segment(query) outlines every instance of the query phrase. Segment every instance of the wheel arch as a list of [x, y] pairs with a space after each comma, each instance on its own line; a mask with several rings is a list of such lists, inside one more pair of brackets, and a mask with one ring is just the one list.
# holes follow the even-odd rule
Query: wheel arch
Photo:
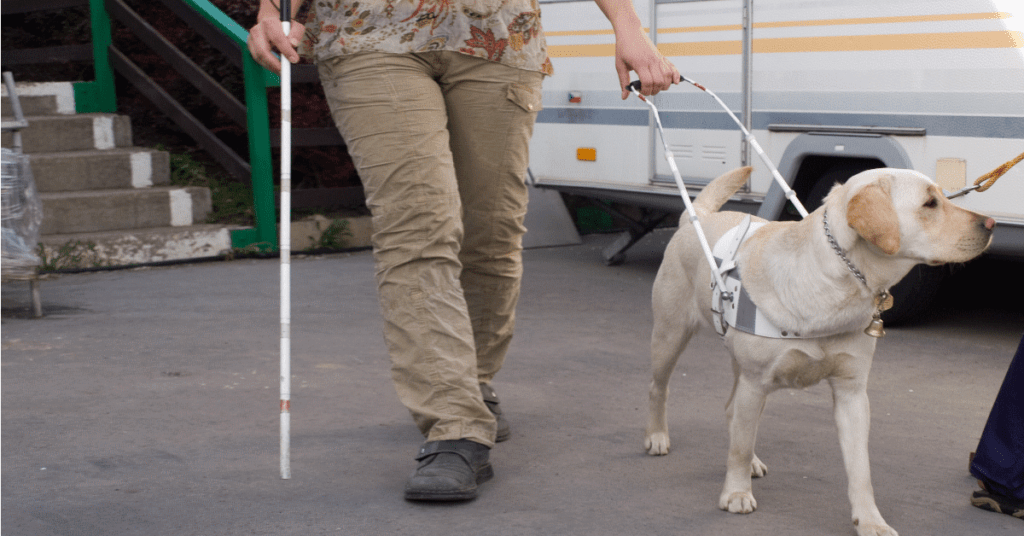
[[[803, 165], [812, 157], [823, 157], [836, 160], [879, 160], [885, 167], [913, 169], [913, 165], [905, 149], [891, 136], [876, 134], [827, 134], [808, 132], [799, 135], [787, 146], [778, 165], [778, 171], [790, 187], [805, 186], [812, 189], [814, 184], [806, 185], [794, 184]], [[758, 212], [759, 217], [774, 221], [779, 219], [785, 207], [786, 199], [781, 187], [773, 182]]]

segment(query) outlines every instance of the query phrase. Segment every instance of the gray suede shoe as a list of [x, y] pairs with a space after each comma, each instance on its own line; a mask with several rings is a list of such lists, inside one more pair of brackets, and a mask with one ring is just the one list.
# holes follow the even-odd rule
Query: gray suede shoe
[[489, 461], [489, 447], [466, 439], [428, 442], [422, 445], [416, 459], [420, 463], [406, 484], [405, 495], [406, 500], [423, 501], [461, 501], [475, 498], [478, 494], [478, 485], [493, 478], [493, 469]]
[[507, 440], [511, 437], [510, 429], [510, 425], [503, 415], [500, 405], [500, 401], [494, 390], [489, 384], [481, 383], [480, 388], [485, 403], [496, 418], [497, 422], [497, 434], [494, 442], [502, 442]]

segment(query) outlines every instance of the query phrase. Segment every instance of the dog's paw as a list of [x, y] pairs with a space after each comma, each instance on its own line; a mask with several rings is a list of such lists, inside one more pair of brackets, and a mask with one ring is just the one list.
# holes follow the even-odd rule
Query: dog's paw
[[755, 511], [757, 507], [756, 501], [750, 491], [728, 493], [724, 492], [720, 497], [719, 504], [719, 508], [727, 511], [731, 513], [737, 513], [746, 514]]
[[755, 478], [759, 478], [764, 477], [767, 473], [767, 467], [755, 454], [752, 459], [751, 468], [751, 476]]
[[668, 455], [670, 448], [670, 440], [667, 432], [656, 432], [648, 435], [645, 439], [644, 445], [649, 455], [657, 456]]
[[858, 536], [898, 536], [897, 532], [889, 526], [883, 522], [879, 524], [858, 523], [856, 519], [854, 522], [857, 533]]

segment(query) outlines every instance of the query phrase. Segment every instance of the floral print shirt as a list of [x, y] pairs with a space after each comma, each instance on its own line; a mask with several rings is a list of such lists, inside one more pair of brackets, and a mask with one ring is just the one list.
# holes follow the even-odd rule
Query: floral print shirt
[[552, 64], [547, 56], [538, 0], [313, 0], [310, 19], [306, 24], [306, 35], [299, 52], [318, 61], [337, 56], [369, 51], [395, 53], [435, 51], [455, 51], [522, 69], [553, 74]]

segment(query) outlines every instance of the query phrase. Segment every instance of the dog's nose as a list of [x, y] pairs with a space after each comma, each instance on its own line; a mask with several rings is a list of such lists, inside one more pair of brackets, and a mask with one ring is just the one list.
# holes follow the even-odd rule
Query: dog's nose
[[987, 230], [991, 230], [995, 228], [996, 223], [994, 219], [990, 217], [984, 221], [984, 226]]

